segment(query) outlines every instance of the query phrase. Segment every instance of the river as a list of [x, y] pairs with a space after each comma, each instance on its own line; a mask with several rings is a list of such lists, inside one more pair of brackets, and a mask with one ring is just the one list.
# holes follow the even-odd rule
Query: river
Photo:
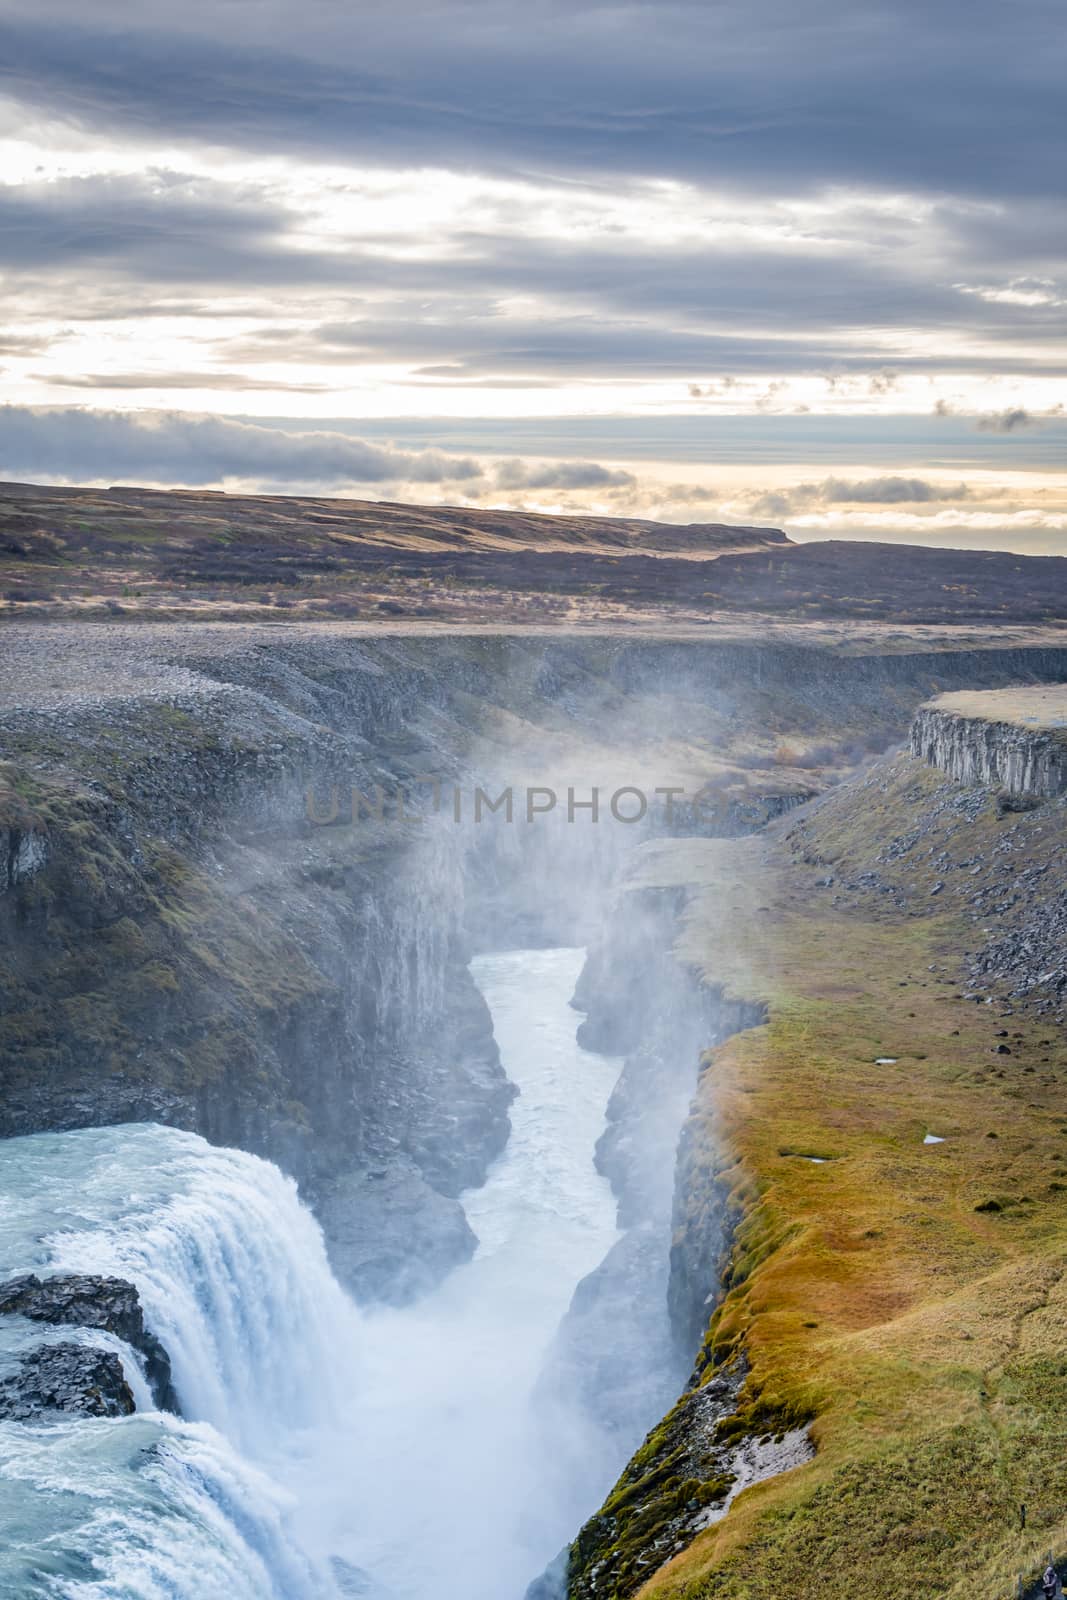
[[[578, 1281], [598, 1264], [616, 1238], [614, 1201], [592, 1158], [619, 1063], [579, 1049], [570, 999], [583, 957], [579, 950], [538, 950], [479, 956], [472, 968], [491, 1010], [504, 1065], [520, 1092], [512, 1111], [513, 1135], [483, 1187], [462, 1197], [480, 1244], [474, 1259], [411, 1309], [357, 1311], [332, 1277], [316, 1223], [278, 1169], [246, 1153], [214, 1149], [195, 1135], [148, 1125], [29, 1136], [0, 1146], [0, 1272], [92, 1271], [127, 1276], [137, 1283], [150, 1325], [169, 1347], [186, 1421], [148, 1413], [120, 1419], [0, 1425], [0, 1589], [11, 1600], [57, 1595], [73, 1600], [317, 1600], [337, 1593], [375, 1600], [516, 1600], [599, 1500], [622, 1461], [591, 1418], [558, 1401], [543, 1373], [544, 1359]], [[0, 1361], [10, 1368], [31, 1332], [16, 1319], [0, 1319]], [[131, 1380], [143, 1399], [145, 1385], [132, 1352], [123, 1352]]]

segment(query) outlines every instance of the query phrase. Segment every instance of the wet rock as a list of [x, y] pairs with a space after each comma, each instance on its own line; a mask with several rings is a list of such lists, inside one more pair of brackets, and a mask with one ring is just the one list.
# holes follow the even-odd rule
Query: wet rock
[[24, 1357], [19, 1372], [0, 1381], [0, 1420], [25, 1422], [37, 1420], [53, 1412], [92, 1417], [115, 1417], [132, 1414], [136, 1409], [133, 1394], [125, 1378], [119, 1354], [70, 1343], [57, 1343], [39, 1346]]
[[669, 1265], [669, 1226], [658, 1221], [637, 1225], [624, 1233], [597, 1268], [579, 1283], [547, 1357], [539, 1388], [546, 1401], [562, 1402], [570, 1412], [583, 1411], [603, 1431], [626, 1442], [641, 1436], [651, 1419], [665, 1412], [684, 1384], [690, 1362], [680, 1357], [672, 1337], [667, 1304]]
[[523, 1600], [567, 1600], [570, 1553], [568, 1549], [564, 1549], [544, 1572], [529, 1585]]
[[91, 1275], [66, 1275], [43, 1279], [31, 1274], [0, 1284], [0, 1314], [17, 1314], [47, 1324], [101, 1329], [123, 1340], [142, 1355], [146, 1378], [160, 1409], [181, 1413], [173, 1383], [169, 1355], [157, 1337], [145, 1326], [143, 1311], [135, 1285], [125, 1280]]
[[337, 1277], [358, 1301], [404, 1305], [435, 1287], [453, 1268], [470, 1259], [478, 1243], [460, 1203], [434, 1190], [413, 1165], [393, 1165], [341, 1176], [317, 1198], [316, 1210], [324, 1227], [331, 1264]]
[[384, 1589], [369, 1573], [337, 1556], [330, 1561], [339, 1592], [349, 1600], [396, 1600], [393, 1591]]

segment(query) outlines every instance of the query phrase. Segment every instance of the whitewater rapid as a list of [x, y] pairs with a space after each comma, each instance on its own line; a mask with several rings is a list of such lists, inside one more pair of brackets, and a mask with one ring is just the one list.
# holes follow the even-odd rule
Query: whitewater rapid
[[[592, 1159], [618, 1063], [579, 1050], [570, 1000], [583, 953], [554, 950], [479, 957], [472, 967], [491, 1009], [505, 1067], [518, 1088], [511, 1141], [483, 1187], [462, 1197], [480, 1244], [476, 1257], [408, 1311], [358, 1311], [332, 1277], [319, 1228], [290, 1181], [269, 1163], [173, 1129], [143, 1125], [30, 1136], [0, 1144], [0, 1276], [75, 1271], [123, 1276], [137, 1283], [148, 1323], [170, 1352], [183, 1419], [140, 1410], [149, 1397], [136, 1354], [120, 1347], [140, 1408], [131, 1418], [0, 1424], [0, 1590], [7, 1600], [335, 1600], [520, 1600], [526, 1584], [570, 1536], [620, 1465], [592, 1420], [557, 1402], [543, 1380], [543, 1361], [578, 1280], [598, 1264], [616, 1237], [613, 1200]], [[0, 1366], [42, 1330], [0, 1318]]]
[[462, 1197], [480, 1246], [473, 1261], [453, 1273], [436, 1293], [407, 1311], [380, 1311], [369, 1317], [361, 1354], [372, 1380], [360, 1423], [360, 1443], [377, 1467], [363, 1482], [361, 1497], [370, 1514], [345, 1549], [353, 1563], [378, 1577], [389, 1600], [521, 1600], [528, 1582], [558, 1553], [618, 1473], [618, 1444], [600, 1438], [594, 1420], [574, 1413], [539, 1382], [545, 1357], [579, 1280], [598, 1265], [618, 1236], [611, 1188], [593, 1167], [594, 1149], [620, 1063], [579, 1049], [574, 1035], [580, 1018], [568, 1004], [584, 959], [582, 951], [555, 949], [480, 956], [471, 967], [490, 1008], [504, 1066], [520, 1092], [511, 1111], [511, 1140], [483, 1187]]

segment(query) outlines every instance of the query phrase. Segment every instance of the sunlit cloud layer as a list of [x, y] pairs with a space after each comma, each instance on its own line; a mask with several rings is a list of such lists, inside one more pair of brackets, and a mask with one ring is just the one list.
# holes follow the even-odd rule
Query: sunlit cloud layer
[[[1064, 533], [1061, 475], [1033, 440], [1059, 441], [1067, 386], [1067, 238], [1060, 102], [1065, 32], [1058, 4], [905, 4], [864, 11], [835, 0], [749, 5], [409, 4], [351, 10], [321, 0], [173, 5], [15, 0], [0, 28], [0, 475], [287, 488], [708, 519], [775, 520], [800, 537], [856, 535], [1057, 549]], [[748, 416], [760, 425], [746, 465], [711, 451], [682, 479], [672, 438]], [[794, 420], [827, 419], [817, 464], [784, 444]], [[465, 424], [465, 444], [410, 442], [421, 418]], [[884, 440], [909, 418], [911, 453], [884, 472]], [[503, 446], [494, 424], [527, 423], [522, 453]], [[659, 454], [633, 448], [633, 423], [655, 423]], [[596, 428], [596, 450], [559, 443], [578, 422]], [[969, 438], [961, 472], [944, 455], [948, 433]]]

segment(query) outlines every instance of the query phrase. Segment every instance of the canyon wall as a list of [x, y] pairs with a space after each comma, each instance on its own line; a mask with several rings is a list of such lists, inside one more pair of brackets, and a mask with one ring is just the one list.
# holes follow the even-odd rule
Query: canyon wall
[[[824, 785], [839, 762], [900, 737], [918, 701], [954, 683], [1067, 677], [1067, 651], [976, 650], [866, 656], [795, 647], [596, 636], [359, 634], [342, 626], [9, 626], [8, 670], [0, 694], [0, 1135], [140, 1120], [170, 1123], [270, 1157], [298, 1178], [325, 1223], [338, 1272], [362, 1297], [410, 1298], [474, 1248], [457, 1196], [504, 1146], [512, 1090], [501, 1070], [487, 1012], [466, 968], [471, 948], [598, 940], [599, 891], [643, 832], [692, 826], [656, 813], [644, 830], [455, 826], [446, 807], [436, 819], [398, 821], [394, 796], [428, 794], [426, 783], [536, 783], [548, 767], [587, 789], [608, 765], [619, 780], [681, 778], [710, 797], [701, 828], [744, 832]], [[348, 825], [352, 789], [372, 800], [379, 787], [391, 804]], [[621, 1181], [620, 1117], [603, 1158]]]
[[959, 782], [1000, 788], [1012, 795], [1047, 798], [1067, 791], [1067, 690], [1021, 690], [983, 694], [965, 693], [944, 695], [920, 709], [911, 728], [912, 753], [940, 768]]

